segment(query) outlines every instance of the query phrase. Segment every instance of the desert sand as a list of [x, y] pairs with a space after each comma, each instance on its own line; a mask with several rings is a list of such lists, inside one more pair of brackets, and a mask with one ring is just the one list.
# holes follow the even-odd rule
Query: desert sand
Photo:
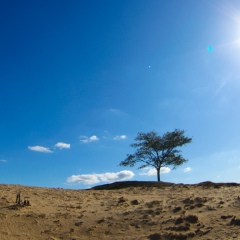
[[[72, 190], [31, 187], [16, 185], [0, 185], [0, 240], [16, 239], [21, 240], [55, 240], [62, 239], [66, 240], [95, 239], [148, 239], [153, 240], [164, 239], [196, 239], [215, 240], [240, 239], [240, 199], [240, 184], [216, 184], [209, 182], [193, 185], [156, 183], [144, 182], [126, 182], [108, 185], [97, 188], [99, 190]], [[16, 195], [21, 190], [21, 205], [16, 204]], [[30, 202], [30, 206], [21, 206], [25, 199]]]

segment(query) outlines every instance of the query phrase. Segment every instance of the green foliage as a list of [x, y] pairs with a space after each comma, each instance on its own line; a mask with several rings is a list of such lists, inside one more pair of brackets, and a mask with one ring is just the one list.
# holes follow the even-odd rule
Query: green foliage
[[186, 137], [184, 130], [175, 129], [173, 132], [168, 132], [161, 136], [154, 131], [149, 132], [145, 133], [140, 132], [135, 139], [135, 143], [131, 144], [132, 147], [137, 149], [134, 154], [128, 154], [126, 159], [121, 162], [119, 166], [128, 166], [133, 167], [137, 163], [142, 163], [139, 168], [140, 169], [149, 166], [155, 167], [157, 171], [158, 181], [160, 181], [160, 167], [172, 166], [174, 170], [178, 166], [188, 161], [182, 157], [181, 152], [178, 148], [183, 146], [192, 141], [192, 138]]

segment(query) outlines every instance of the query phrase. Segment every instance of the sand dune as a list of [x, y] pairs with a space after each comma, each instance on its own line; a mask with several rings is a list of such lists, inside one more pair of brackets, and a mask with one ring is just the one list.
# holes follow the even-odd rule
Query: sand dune
[[[143, 183], [135, 182], [128, 182], [115, 185], [105, 185], [100, 188], [106, 190], [71, 190], [29, 187], [14, 185], [0, 185], [0, 240], [16, 239], [21, 240], [51, 240], [57, 240], [62, 239], [66, 240], [95, 239], [146, 239], [155, 240], [190, 239], [221, 240], [240, 239], [240, 199], [240, 186], [236, 184], [216, 184], [208, 182], [196, 185]], [[21, 202], [28, 200], [31, 205], [22, 207], [15, 204], [17, 192], [21, 191]]]

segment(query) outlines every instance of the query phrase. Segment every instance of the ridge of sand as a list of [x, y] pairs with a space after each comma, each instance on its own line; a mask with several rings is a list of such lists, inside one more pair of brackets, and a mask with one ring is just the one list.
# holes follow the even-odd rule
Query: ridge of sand
[[[53, 240], [108, 239], [172, 240], [177, 239], [183, 240], [188, 239], [221, 240], [240, 239], [240, 199], [240, 185], [235, 183], [216, 183], [206, 182], [192, 185], [181, 184], [142, 182], [123, 182], [100, 186], [113, 190], [71, 190], [21, 186], [4, 184], [0, 185], [0, 240], [9, 240], [13, 239], [24, 240]], [[17, 191], [21, 191], [22, 202], [27, 198], [32, 206], [21, 207], [15, 204]]]

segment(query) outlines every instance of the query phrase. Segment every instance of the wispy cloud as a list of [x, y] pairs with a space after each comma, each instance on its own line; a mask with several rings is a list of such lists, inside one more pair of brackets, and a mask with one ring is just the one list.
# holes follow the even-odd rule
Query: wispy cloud
[[8, 161], [3, 159], [1, 160], [0, 161], [0, 162], [5, 163]]
[[116, 136], [112, 139], [115, 140], [123, 140], [127, 138], [127, 136], [126, 135], [122, 135], [120, 136]]
[[59, 142], [56, 144], [55, 143], [55, 147], [62, 149], [70, 149], [71, 145], [67, 143]]
[[126, 170], [122, 170], [124, 171], [116, 172], [108, 172], [100, 174], [90, 174], [72, 175], [71, 177], [67, 178], [67, 183], [76, 183], [91, 184], [95, 184], [101, 182], [112, 182], [130, 179], [131, 178], [135, 175], [134, 174], [132, 171]]
[[[154, 168], [145, 168], [145, 170], [144, 168], [140, 174], [141, 175], [153, 176], [154, 174], [154, 177], [157, 173], [157, 170]], [[169, 173], [171, 170], [169, 167], [163, 167], [160, 169], [160, 173], [163, 174]]]
[[187, 167], [183, 170], [186, 174], [186, 172], [190, 172], [192, 170], [191, 167]]
[[94, 135], [90, 137], [82, 136], [80, 137], [80, 141], [84, 143], [87, 143], [99, 141], [99, 138], [95, 135]]
[[216, 90], [214, 94], [214, 97], [216, 97], [222, 90], [230, 81], [232, 77], [232, 75], [230, 72], [228, 75], [221, 78], [219, 85]]
[[110, 108], [109, 111], [113, 113], [118, 113], [119, 110], [112, 108]]
[[116, 115], [122, 115], [123, 113], [121, 110], [113, 108], [110, 108], [108, 111], [113, 114]]
[[51, 153], [54, 151], [52, 151], [48, 148], [40, 146], [28, 146], [28, 149], [32, 151], [40, 152], [45, 153]]

